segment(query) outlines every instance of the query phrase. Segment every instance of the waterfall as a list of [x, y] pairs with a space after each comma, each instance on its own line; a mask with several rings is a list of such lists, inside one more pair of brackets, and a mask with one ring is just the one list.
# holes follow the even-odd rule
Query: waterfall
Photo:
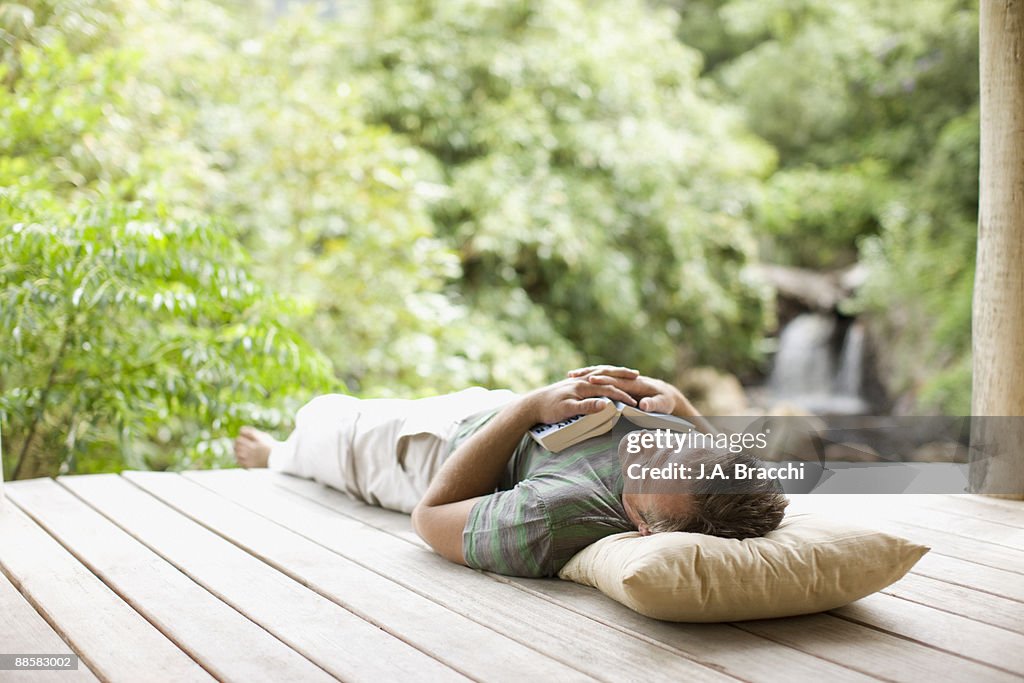
[[836, 316], [819, 313], [802, 313], [787, 324], [780, 333], [778, 349], [769, 381], [769, 391], [775, 399], [799, 406], [811, 412], [826, 415], [866, 413], [870, 408], [861, 396], [864, 367], [865, 335], [863, 325], [855, 322], [847, 327], [838, 354], [836, 350], [840, 328]]
[[817, 313], [806, 313], [798, 316], [782, 329], [779, 339], [779, 346], [769, 383], [772, 392], [779, 397], [792, 397], [818, 393], [831, 386], [834, 372], [830, 341], [835, 331], [835, 318]]
[[835, 384], [835, 392], [840, 395], [853, 396], [861, 396], [864, 370], [865, 340], [865, 331], [862, 323], [854, 322], [848, 329], [841, 349], [838, 369]]

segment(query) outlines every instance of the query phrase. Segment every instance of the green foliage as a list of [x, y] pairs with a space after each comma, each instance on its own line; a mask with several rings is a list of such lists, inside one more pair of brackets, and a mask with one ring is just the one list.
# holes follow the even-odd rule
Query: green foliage
[[148, 172], [149, 151], [128, 133], [140, 133], [146, 120], [130, 103], [138, 61], [131, 52], [104, 43], [95, 33], [116, 23], [101, 2], [15, 8], [5, 4], [2, 19], [7, 40], [2, 55], [0, 102], [0, 322], [11, 338], [0, 350], [0, 419], [4, 423], [7, 477], [117, 469], [125, 466], [162, 468], [228, 463], [225, 435], [249, 421], [272, 427], [287, 426], [286, 412], [311, 390], [335, 387], [328, 362], [293, 333], [288, 301], [268, 293], [253, 279], [233, 229], [180, 203], [173, 211], [151, 198], [127, 201], [148, 183], [162, 182], [167, 176]]
[[[378, 5], [356, 60], [373, 118], [406, 135], [441, 164], [451, 190], [433, 212], [442, 235], [459, 251], [465, 275], [463, 291], [477, 310], [493, 311], [509, 337], [540, 347], [561, 336], [591, 359], [617, 360], [656, 373], [674, 373], [680, 355], [739, 368], [754, 357], [753, 345], [764, 322], [763, 293], [740, 275], [756, 251], [746, 214], [752, 191], [774, 160], [770, 151], [746, 133], [734, 113], [709, 98], [698, 76], [700, 57], [674, 40], [672, 14], [650, 11], [642, 2], [415, 2]], [[524, 306], [531, 304], [546, 312], [548, 324], [535, 326], [523, 320]]]
[[825, 166], [853, 162], [869, 157], [883, 158], [897, 171], [904, 170], [925, 156], [945, 122], [969, 109], [977, 100], [977, 4], [960, 0], [924, 0], [894, 4], [877, 0], [769, 0], [732, 0], [718, 12], [733, 34], [765, 36], [761, 43], [719, 68], [717, 74], [743, 105], [752, 128], [779, 148], [784, 166], [811, 161]]
[[879, 236], [863, 241], [862, 256], [872, 275], [852, 309], [868, 311], [878, 319], [881, 333], [894, 340], [889, 348], [890, 384], [899, 390], [914, 392], [921, 409], [963, 415], [970, 413], [971, 371], [971, 315], [976, 247], [978, 183], [967, 183], [963, 175], [978, 172], [978, 111], [976, 107], [947, 124], [928, 159], [921, 165], [916, 193], [907, 193], [901, 201], [890, 204], [882, 220], [883, 228]]
[[916, 409], [958, 411], [969, 405], [970, 312], [977, 216], [978, 66], [977, 0], [918, 0], [896, 3], [868, 0], [677, 0], [684, 21], [679, 28], [683, 40], [707, 49], [709, 73], [742, 108], [750, 128], [779, 150], [779, 171], [767, 182], [756, 205], [755, 224], [765, 239], [763, 254], [772, 261], [823, 269], [843, 267], [859, 257], [871, 267], [868, 285], [847, 310], [869, 312], [887, 369], [887, 386], [894, 395], [911, 395]]
[[256, 271], [278, 289], [304, 300], [313, 313], [302, 321], [304, 332], [328, 355], [350, 388], [366, 395], [422, 395], [461, 388], [473, 383], [525, 388], [542, 382], [552, 372], [581, 361], [575, 350], [557, 339], [538, 347], [507, 338], [497, 329], [489, 311], [469, 308], [455, 288], [462, 273], [457, 253], [436, 233], [430, 207], [449, 192], [439, 162], [387, 127], [368, 120], [366, 87], [347, 60], [362, 32], [359, 26], [324, 21], [309, 11], [295, 11], [266, 25], [255, 15], [202, 2], [188, 3], [187, 13], [171, 2], [146, 4], [129, 15], [125, 40], [142, 55], [140, 88], [173, 95], [162, 102], [163, 129], [178, 130], [176, 148], [191, 144], [196, 154], [188, 173], [145, 189], [166, 198], [173, 189], [204, 213], [222, 216], [239, 226], [245, 245], [254, 253]]
[[0, 361], [9, 453], [25, 454], [20, 473], [223, 462], [226, 435], [244, 418], [281, 428], [292, 396], [308, 396], [329, 386], [331, 369], [289, 329], [311, 339], [353, 391], [377, 395], [418, 395], [480, 383], [525, 389], [588, 359], [615, 360], [669, 372], [684, 353], [706, 360], [748, 361], [763, 321], [762, 292], [739, 276], [755, 247], [744, 213], [757, 179], [773, 163], [770, 151], [745, 133], [736, 116], [709, 100], [696, 76], [699, 57], [673, 40], [667, 14], [652, 14], [641, 3], [404, 3], [326, 20], [303, 8], [270, 19], [265, 5], [81, 0], [3, 5], [0, 172], [4, 194], [4, 312], [20, 337]]
[[880, 336], [894, 340], [887, 349], [886, 362], [890, 385], [915, 392], [919, 408], [963, 415], [970, 413], [970, 352], [971, 314], [974, 269], [973, 264], [974, 242], [970, 239], [975, 223], [963, 223], [946, 235], [935, 235], [928, 216], [914, 216], [905, 205], [894, 204], [884, 219], [882, 235], [864, 242], [863, 258], [873, 275], [855, 305], [859, 309], [865, 309], [875, 317]]
[[[771, 163], [770, 151], [746, 135], [733, 114], [705, 98], [695, 75], [698, 57], [673, 41], [667, 15], [651, 15], [641, 3], [558, 3], [427, 3], [373, 4], [373, 11], [330, 22], [300, 11], [277, 18], [272, 26], [198, 1], [182, 14], [171, 4], [150, 3], [127, 16], [126, 40], [142, 54], [147, 83], [162, 92], [188, 94], [165, 102], [162, 129], [179, 129], [201, 155], [203, 194], [181, 190], [194, 203], [239, 225], [263, 275], [313, 305], [308, 329], [351, 386], [367, 393], [424, 393], [480, 383], [507, 383], [522, 390], [586, 358], [625, 361], [655, 372], [672, 372], [683, 351], [703, 361], [749, 362], [764, 319], [762, 292], [739, 275], [755, 248], [743, 211], [759, 174]], [[627, 35], [655, 39], [661, 58]], [[161, 198], [176, 184], [160, 182]]]
[[282, 430], [295, 403], [341, 384], [362, 395], [420, 396], [478, 383], [526, 390], [581, 362], [615, 361], [669, 377], [691, 362], [749, 369], [771, 312], [762, 287], [746, 278], [746, 265], [761, 259], [824, 269], [866, 261], [873, 276], [850, 310], [864, 311], [892, 343], [886, 362], [894, 391], [912, 391], [924, 406], [958, 411], [968, 395], [970, 298], [977, 196], [976, 3], [944, 0], [884, 3], [879, 0], [519, 0], [344, 3], [333, 19], [305, 6], [274, 14], [267, 3], [202, 0], [25, 0], [0, 4], [0, 320], [11, 339], [0, 348], [0, 401], [8, 468], [27, 474], [226, 463], [226, 437], [245, 420]]
[[848, 265], [857, 259], [856, 239], [876, 233], [879, 223], [879, 214], [891, 199], [892, 194], [886, 169], [878, 162], [868, 160], [856, 165], [824, 169], [810, 165], [778, 171], [766, 183], [761, 201], [756, 204], [756, 220], [771, 238], [763, 254], [772, 261], [814, 268], [824, 263], [834, 267]]
[[[46, 203], [4, 190], [0, 202], [0, 324], [12, 337], [0, 352], [0, 409], [10, 429], [6, 441], [15, 475], [52, 474], [61, 468], [89, 472], [125, 465], [156, 467], [224, 463], [223, 443], [213, 444], [214, 436], [253, 421], [282, 423], [281, 415], [268, 414], [260, 404], [287, 405], [283, 398], [313, 386], [330, 387], [329, 365], [287, 329], [282, 302], [267, 295], [245, 271], [245, 262], [229, 231], [214, 223], [170, 221], [157, 207], [95, 204], [73, 216], [50, 210]], [[182, 446], [190, 454], [182, 460], [174, 456]]]

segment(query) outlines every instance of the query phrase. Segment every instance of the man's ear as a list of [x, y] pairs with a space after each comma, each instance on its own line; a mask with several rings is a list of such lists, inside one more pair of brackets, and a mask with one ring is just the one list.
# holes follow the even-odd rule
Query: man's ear
[[646, 522], [641, 521], [638, 526], [638, 530], [641, 536], [648, 536], [652, 534], [650, 528]]

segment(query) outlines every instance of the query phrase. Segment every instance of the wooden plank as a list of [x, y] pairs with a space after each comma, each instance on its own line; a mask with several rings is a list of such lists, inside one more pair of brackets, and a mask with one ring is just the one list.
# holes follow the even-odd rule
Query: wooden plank
[[[15, 588], [4, 574], [0, 572], [0, 645], [4, 654], [77, 654], [46, 622], [29, 602]], [[96, 679], [84, 662], [80, 661], [77, 670], [51, 671], [0, 671], [0, 679], [14, 683], [26, 682], [37, 683], [96, 683]]]
[[[912, 671], [927, 671], [930, 677], [944, 678], [948, 670], [1001, 680], [1005, 673], [994, 668], [960, 659], [956, 656], [939, 651], [931, 647], [880, 632], [876, 629], [828, 615], [818, 615], [829, 633], [853, 642], [863, 642], [867, 649], [877, 645], [913, 663]], [[278, 485], [293, 491], [300, 491], [323, 505], [346, 511], [350, 515], [371, 517], [374, 523], [389, 523], [394, 529], [402, 528], [395, 513], [368, 507], [331, 491], [314, 483], [274, 474], [259, 474], [254, 476], [269, 478]], [[831, 655], [826, 647], [812, 649], [796, 640], [784, 642], [767, 633], [755, 633], [815, 657], [828, 660], [836, 666], [859, 670], [867, 675], [892, 678], [892, 675], [882, 676], [883, 666], [866, 664], [854, 653], [844, 651], [843, 656]], [[745, 623], [734, 625], [753, 634]], [[206, 473], [199, 473], [196, 478], [206, 477]], [[775, 620], [767, 623], [783, 622], [787, 620]], [[914, 680], [910, 677], [901, 680]]]
[[850, 667], [883, 680], [917, 683], [923, 680], [932, 681], [1020, 681], [1018, 676], [879, 631], [825, 614], [818, 614], [799, 617], [737, 623], [740, 628]]
[[909, 505], [893, 502], [886, 505], [885, 498], [897, 499], [901, 496], [870, 496], [848, 495], [826, 496], [803, 495], [791, 497], [792, 512], [804, 511], [833, 516], [891, 533], [931, 546], [933, 552], [963, 559], [979, 564], [1024, 575], [1024, 550], [991, 543], [984, 539], [973, 538], [923, 526], [890, 517], [911, 509]]
[[1017, 499], [988, 496], [986, 495], [965, 494], [961, 497], [968, 498], [974, 502], [996, 508], [1001, 508], [1019, 514], [1024, 506], [1024, 501]]
[[1024, 603], [992, 595], [984, 592], [919, 575], [910, 574], [883, 591], [887, 594], [949, 612], [962, 615], [978, 621], [1000, 627], [1024, 635]]
[[945, 531], [972, 539], [980, 539], [986, 542], [1024, 551], [1024, 529], [982, 519], [973, 518], [935, 509], [925, 509], [912, 516], [908, 516], [904, 521], [917, 526]]
[[[213, 681], [212, 677], [84, 567], [69, 553], [8, 500], [0, 510], [0, 565], [14, 584], [37, 608], [60, 635], [77, 652], [96, 675], [107, 681], [133, 683], [146, 680]], [[11, 497], [22, 483], [15, 482], [6, 484], [7, 495]]]
[[912, 569], [912, 574], [931, 578], [1024, 603], [1024, 583], [1019, 574], [974, 563], [962, 559], [934, 553], [928, 553]]
[[[885, 592], [924, 605], [925, 609], [911, 605], [902, 611], [906, 615], [915, 617], [902, 623], [897, 619], [868, 625], [878, 628], [888, 624], [885, 630], [982, 661], [999, 661], [1000, 651], [1014, 652], [1021, 648], [1022, 642], [1015, 634], [1024, 632], [1024, 606], [1014, 601], [1004, 600], [967, 588], [950, 585], [924, 577], [909, 576]], [[400, 537], [418, 541], [409, 524], [409, 517], [365, 505], [343, 496], [337, 496], [315, 483], [272, 473], [275, 482], [299, 492], [315, 492], [318, 498], [331, 500], [332, 507], [380, 528], [389, 528]], [[855, 613], [866, 623], [865, 607], [880, 615], [891, 616], [903, 607], [898, 599], [877, 595], [849, 613]], [[1000, 571], [953, 559], [962, 570], [965, 566], [973, 570], [968, 579], [979, 570]], [[544, 593], [547, 582], [531, 582], [527, 580], [521, 584]], [[1016, 671], [1020, 658], [1012, 656], [1006, 669]], [[966, 641], [956, 636], [948, 637], [962, 629], [973, 637]], [[1024, 582], [1017, 581], [1006, 586], [1011, 589], [1024, 587]], [[653, 622], [626, 609], [648, 625]], [[974, 631], [970, 619], [982, 623]], [[989, 631], [984, 625], [1000, 627]], [[1016, 633], [1008, 635], [1002, 628]], [[1016, 578], [1016, 574], [1008, 573], [1008, 577]], [[931, 633], [931, 642], [924, 637]], [[935, 609], [944, 611], [936, 614]]]
[[463, 680], [457, 673], [298, 583], [180, 514], [115, 474], [61, 477], [59, 482], [192, 579], [333, 675], [348, 681], [374, 681], [407, 678], [419, 680]]
[[[1011, 672], [1024, 672], [1024, 640], [1018, 632], [1024, 625], [1020, 618], [1013, 622], [1011, 615], [1004, 615], [1004, 620], [1014, 628], [1005, 630], [958, 615], [915, 603], [906, 606], [904, 600], [884, 594], [876, 594], [831, 613], [838, 616], [882, 630]], [[580, 586], [581, 591], [570, 593], [567, 587], [576, 587], [566, 582], [548, 582], [524, 579], [509, 579], [527, 589], [546, 593], [567, 608], [591, 614], [602, 614], [599, 618], [607, 623], [627, 625], [665, 643], [673, 643], [677, 636], [703, 653], [708, 661], [713, 661], [715, 650], [731, 640], [727, 634], [707, 629], [708, 625], [672, 625], [663, 633], [660, 628], [668, 625], [647, 619], [611, 601], [599, 598], [599, 593]], [[752, 655], [766, 664], [772, 659], [770, 648], [756, 647], [738, 652], [728, 652], [729, 657]], [[794, 666], [784, 662], [770, 662], [773, 670], [786, 670], [788, 679]], [[835, 676], [829, 669], [830, 663], [818, 660], [818, 675]], [[620, 613], [602, 610], [601, 605], [614, 605], [621, 608]], [[588, 597], [601, 604], [588, 604]], [[940, 586], [947, 587], [943, 582], [933, 581]], [[754, 681], [764, 676], [752, 675]]]
[[1018, 574], [1024, 574], [1024, 551], [988, 542], [984, 539], [977, 539], [928, 528], [909, 523], [872, 520], [871, 524], [891, 533], [899, 535], [930, 546], [933, 552], [959, 558], [975, 563]]
[[1014, 527], [1020, 529], [1024, 528], [1024, 502], [1012, 502], [1010, 507], [986, 504], [986, 502], [993, 499], [967, 494], [942, 496], [927, 506], [971, 517]]
[[[932, 494], [882, 494], [814, 495], [791, 495], [790, 511], [813, 511], [867, 519], [883, 519], [946, 532], [970, 538], [983, 538], [987, 541], [1019, 549], [1024, 548], [1024, 531], [1019, 524], [1008, 524], [1003, 521], [982, 518], [977, 515], [978, 511], [998, 511], [1012, 518], [1013, 514], [1002, 508], [989, 508], [979, 501], [979, 497]], [[1024, 516], [1024, 503], [1022, 505], [1018, 516]]]
[[265, 681], [269, 683], [289, 679], [328, 682], [334, 678], [231, 607], [220, 600], [52, 480], [38, 478], [11, 489], [9, 497], [127, 602], [216, 677], [225, 680]]
[[837, 616], [887, 632], [1009, 672], [1024, 676], [1024, 635], [970, 619], [966, 617], [880, 593], [876, 593], [831, 612]]
[[[192, 518], [281, 571], [385, 630], [412, 644], [472, 678], [493, 681], [520, 681], [524, 679], [592, 680], [581, 673], [461, 615], [455, 613], [275, 523], [218, 496], [211, 491], [181, 476], [149, 472], [134, 472], [124, 474], [133, 483], [163, 500], [168, 501]], [[238, 470], [222, 470], [218, 476], [235, 477], [246, 474]]]
[[746, 680], [759, 681], [776, 679], [784, 671], [786, 681], [869, 681], [874, 679], [845, 667], [749, 633], [728, 624], [696, 624], [674, 623], [648, 618], [606, 597], [596, 589], [557, 579], [528, 579], [501, 577], [497, 580], [506, 581], [527, 592], [543, 595], [548, 600], [564, 609], [579, 613], [635, 636], [647, 638], [672, 648], [687, 656], [717, 667], [725, 672]]
[[[872, 680], [849, 669], [723, 624], [679, 624], [654, 620], [643, 616], [608, 598], [595, 589], [560, 580], [524, 579], [491, 575], [495, 579], [541, 596], [560, 607], [583, 615], [636, 637], [646, 638], [677, 650], [680, 654], [715, 667], [728, 674], [750, 680], [768, 680], [784, 670], [788, 681], [819, 681], [823, 675], [832, 680]], [[409, 516], [367, 505], [310, 481], [264, 471], [250, 473], [301, 494], [306, 493], [317, 502], [416, 545], [426, 547], [412, 530]]]
[[[788, 678], [795, 680], [817, 680], [824, 673], [838, 680], [868, 680], [860, 675], [832, 664], [726, 626], [712, 625], [686, 625], [655, 622], [625, 608], [620, 616], [640, 627], [632, 631], [622, 627], [622, 620], [603, 618], [579, 609], [572, 610], [635, 636], [641, 637], [670, 646], [684, 656], [709, 664], [731, 675], [762, 679], [785, 666]], [[408, 515], [402, 515], [361, 504], [346, 498], [341, 502], [364, 509], [396, 533], [403, 535], [410, 531]], [[165, 499], [173, 495], [169, 488], [177, 485], [166, 478], [156, 478], [150, 473], [131, 473], [130, 477], [155, 494]], [[215, 518], [196, 497], [188, 497], [185, 491], [173, 496], [176, 504], [192, 511], [207, 524]], [[283, 545], [276, 534], [268, 533], [262, 526], [252, 532], [253, 540], [242, 542], [244, 546], [261, 543], [273, 548]], [[213, 526], [237, 543], [244, 534], [231, 529], [234, 525], [221, 514]], [[238, 476], [232, 470], [216, 474], [188, 474], [189, 478], [208, 482], [211, 477], [225, 477]], [[536, 580], [528, 583], [544, 586], [566, 583], [553, 580]], [[518, 680], [528, 677], [519, 664], [511, 675]], [[486, 680], [493, 680], [500, 668], [493, 666]], [[489, 658], [502, 651], [482, 647], [484, 643], [474, 643], [489, 651]], [[604, 605], [609, 603], [595, 591], [591, 591]], [[155, 480], [156, 486], [147, 485], [146, 480]]]
[[414, 545], [429, 550], [429, 546], [412, 530], [410, 516], [363, 503], [347, 495], [313, 481], [260, 469], [262, 470], [248, 470], [249, 476], [257, 478], [264, 482], [286, 490], [374, 528], [383, 530]]
[[650, 676], [688, 680], [735, 680], [724, 674], [680, 656], [675, 651], [626, 634], [495, 581], [476, 571], [448, 562], [433, 553], [337, 513], [321, 505], [285, 491], [254, 476], [224, 476], [216, 472], [199, 472], [188, 475], [217, 493], [267, 517], [357, 563], [372, 570], [475, 621], [481, 621], [501, 633], [601, 680], [633, 680]]

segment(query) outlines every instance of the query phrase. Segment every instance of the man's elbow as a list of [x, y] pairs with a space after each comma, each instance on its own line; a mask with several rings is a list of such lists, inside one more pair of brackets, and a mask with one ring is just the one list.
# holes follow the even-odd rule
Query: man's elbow
[[426, 506], [419, 502], [414, 508], [411, 514], [411, 522], [413, 529], [420, 537], [422, 539], [429, 544], [429, 542], [424, 535], [422, 528]]
[[420, 538], [437, 553], [444, 555], [442, 551], [441, 535], [438, 528], [440, 523], [439, 510], [435, 507], [425, 505], [421, 502], [415, 506], [411, 514], [411, 521], [413, 529]]
[[462, 545], [461, 532], [464, 521], [461, 525], [453, 518], [452, 511], [445, 506], [430, 506], [420, 503], [413, 509], [411, 517], [413, 529], [425, 543], [438, 554], [446, 559], [459, 564], [465, 564]]

